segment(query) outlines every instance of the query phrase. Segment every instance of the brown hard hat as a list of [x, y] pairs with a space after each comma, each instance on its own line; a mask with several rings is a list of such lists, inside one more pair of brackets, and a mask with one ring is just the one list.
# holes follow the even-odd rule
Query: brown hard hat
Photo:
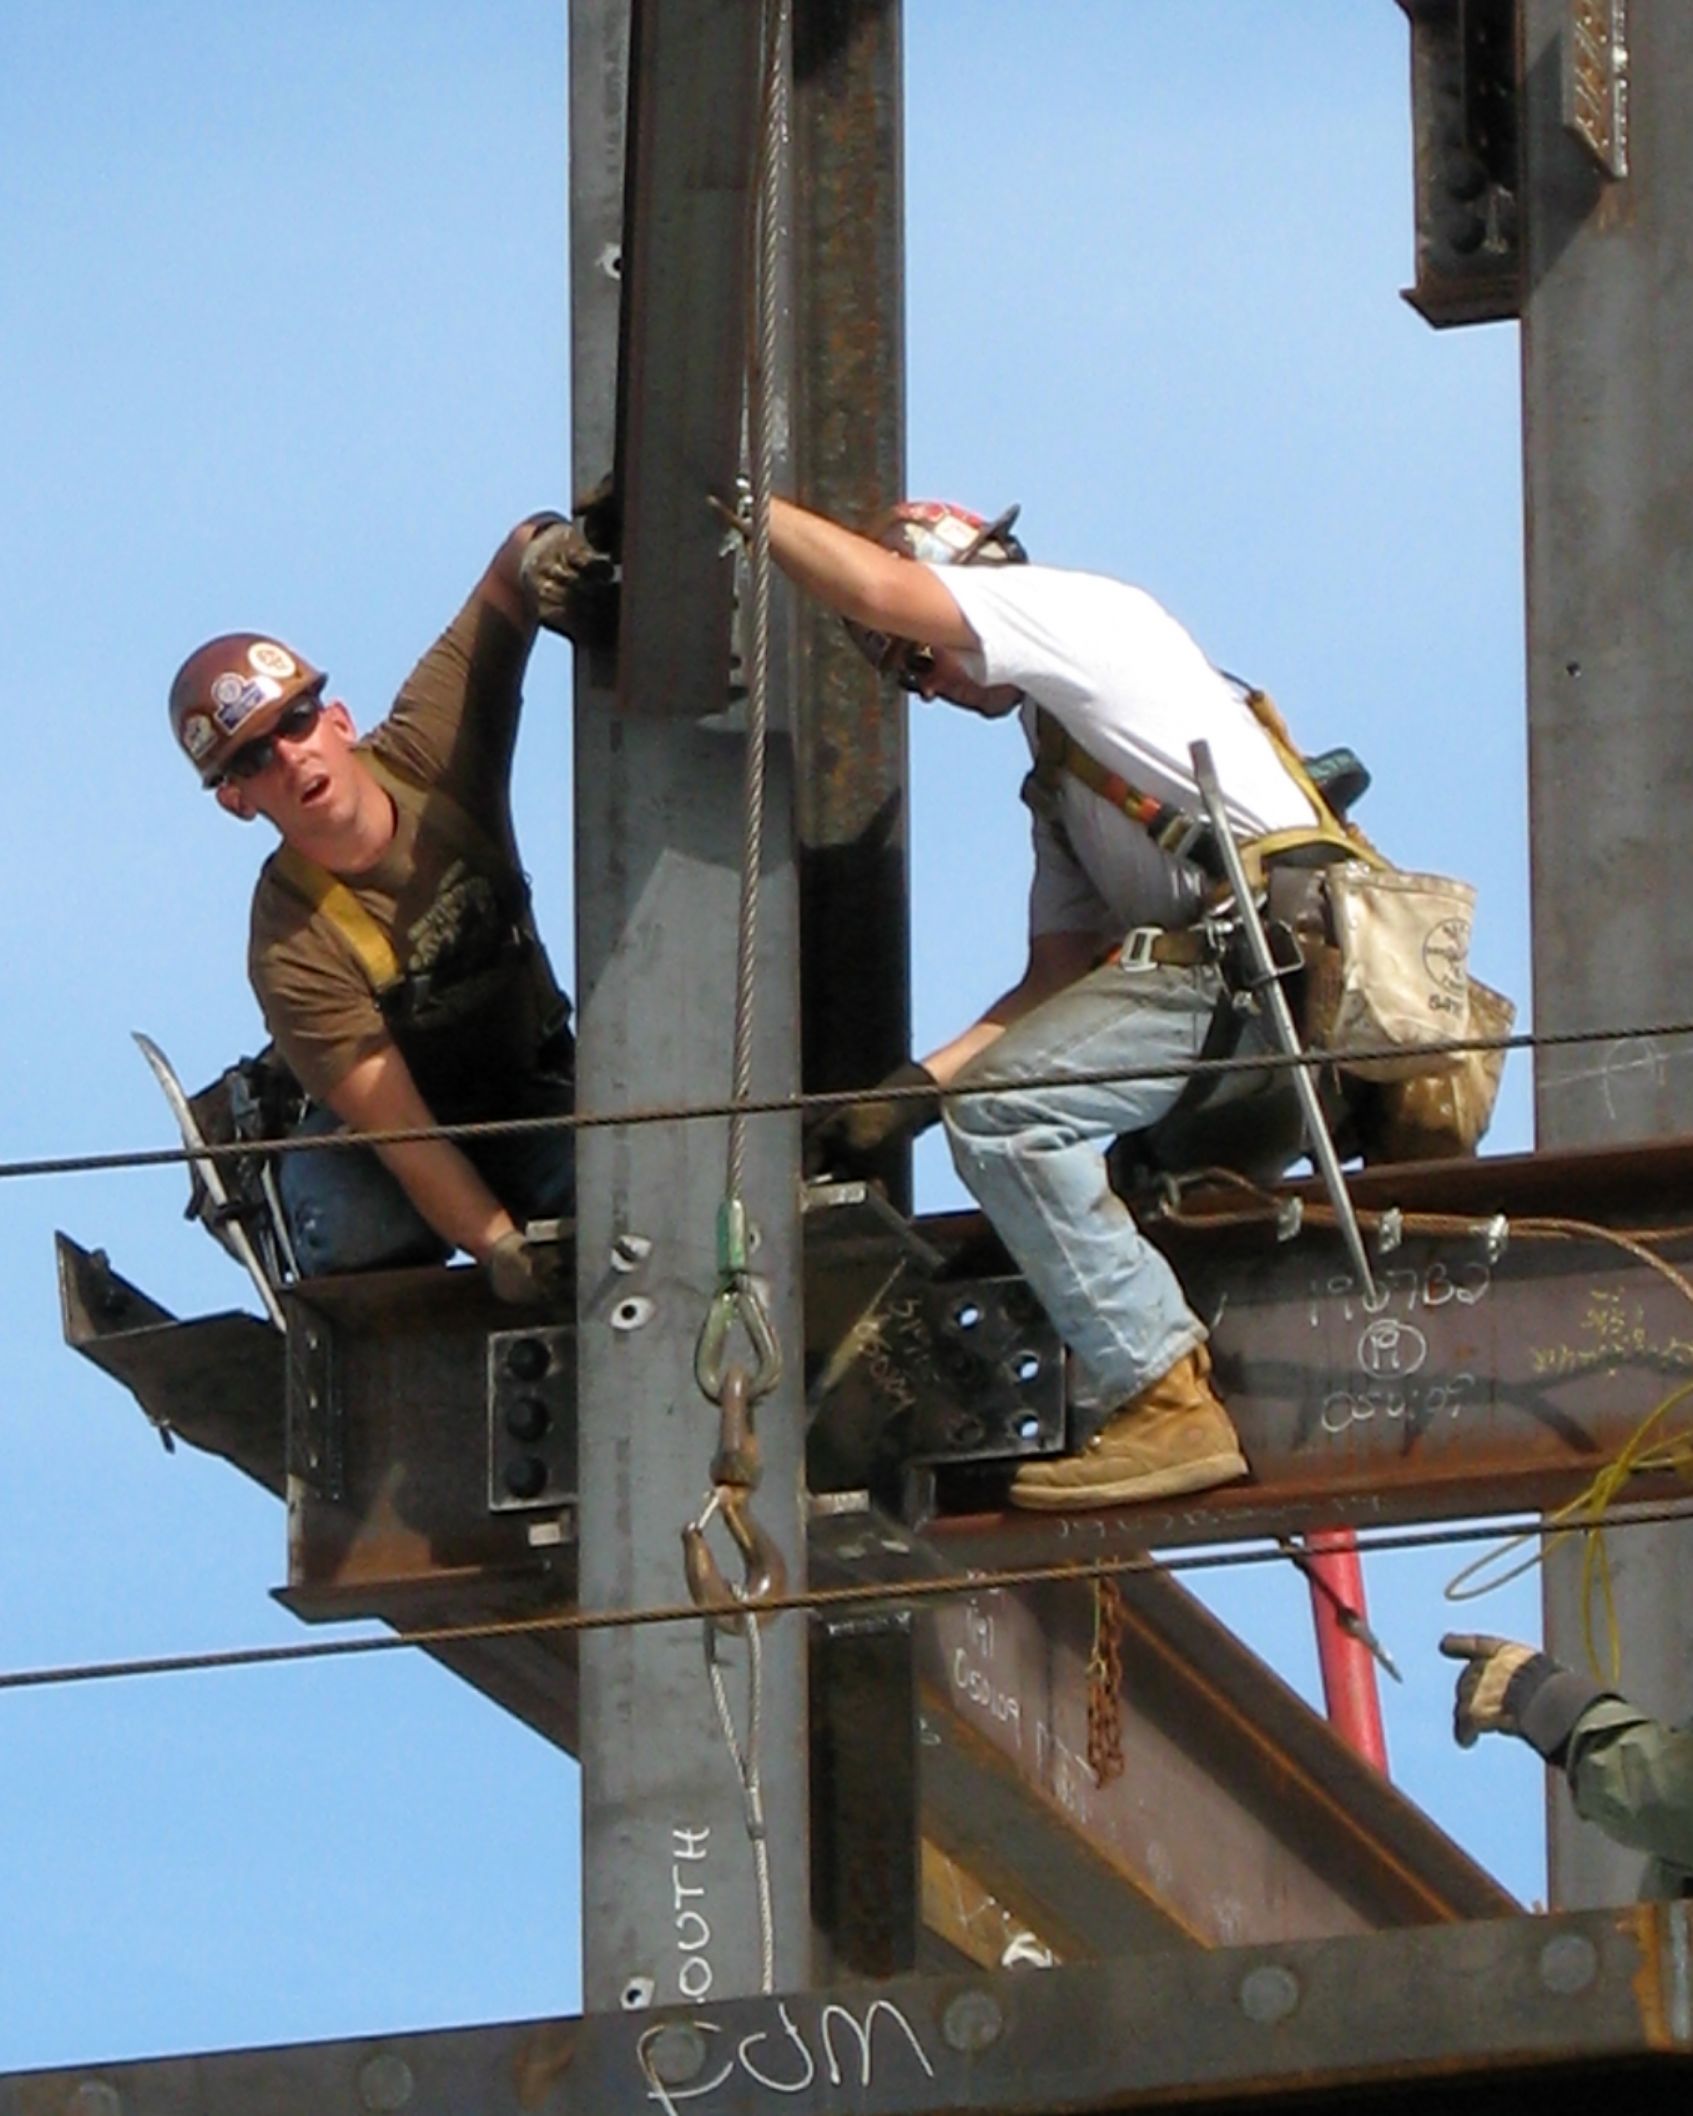
[[271, 730], [296, 697], [323, 690], [325, 675], [271, 635], [239, 631], [213, 638], [196, 649], [180, 667], [170, 689], [169, 714], [173, 733], [206, 787], [218, 783], [233, 752]]

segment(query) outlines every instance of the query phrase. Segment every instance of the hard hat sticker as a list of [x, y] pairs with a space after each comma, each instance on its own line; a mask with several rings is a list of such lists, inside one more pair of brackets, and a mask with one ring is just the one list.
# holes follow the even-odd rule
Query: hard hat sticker
[[191, 759], [197, 762], [207, 753], [216, 741], [216, 730], [210, 718], [201, 712], [189, 716], [183, 723], [181, 739], [185, 748]]
[[211, 695], [216, 707], [216, 723], [226, 733], [234, 733], [252, 713], [281, 695], [280, 685], [266, 676], [243, 677], [238, 672], [226, 671], [218, 676], [211, 685]]
[[297, 665], [294, 659], [285, 649], [273, 642], [258, 640], [249, 647], [247, 658], [252, 668], [267, 677], [285, 680], [297, 674]]

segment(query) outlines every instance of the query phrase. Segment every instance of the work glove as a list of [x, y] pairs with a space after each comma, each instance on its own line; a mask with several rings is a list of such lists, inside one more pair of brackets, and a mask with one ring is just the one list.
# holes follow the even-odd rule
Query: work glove
[[528, 609], [542, 627], [590, 647], [612, 644], [616, 637], [619, 595], [616, 563], [592, 542], [575, 522], [556, 521], [541, 528], [530, 538], [519, 563], [519, 583]]
[[522, 1230], [514, 1228], [496, 1241], [487, 1260], [488, 1277], [497, 1299], [514, 1306], [555, 1305], [567, 1296], [569, 1288], [565, 1265], [566, 1253], [556, 1242], [532, 1243]]
[[1459, 1746], [1472, 1747], [1482, 1733], [1493, 1731], [1517, 1735], [1550, 1762], [1561, 1763], [1576, 1722], [1607, 1691], [1536, 1648], [1488, 1635], [1448, 1634], [1439, 1641], [1441, 1654], [1467, 1663], [1457, 1679], [1453, 1729]]
[[898, 1141], [915, 1137], [941, 1117], [941, 1100], [938, 1082], [923, 1064], [907, 1060], [877, 1085], [882, 1089], [928, 1090], [883, 1100], [873, 1099], [832, 1107], [807, 1119], [802, 1128], [803, 1165], [807, 1175], [832, 1174], [851, 1177], [863, 1171], [879, 1154]]

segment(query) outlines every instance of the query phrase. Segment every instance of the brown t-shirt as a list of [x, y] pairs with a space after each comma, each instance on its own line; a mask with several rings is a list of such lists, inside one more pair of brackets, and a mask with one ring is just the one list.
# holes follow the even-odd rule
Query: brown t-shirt
[[[360, 746], [391, 769], [396, 835], [375, 868], [342, 879], [389, 939], [403, 974], [451, 981], [456, 963], [486, 958], [495, 929], [509, 927], [511, 907], [526, 900], [509, 807], [509, 779], [529, 644], [503, 614], [475, 595], [407, 678], [389, 715]], [[428, 1099], [436, 1082], [425, 1078], [402, 1030], [397, 1038], [347, 937], [278, 877], [274, 853], [260, 874], [252, 907], [248, 969], [271, 1035], [306, 1092], [320, 1102], [358, 1061], [400, 1043]], [[541, 1044], [569, 1015], [539, 944], [514, 975], [502, 981], [502, 998], [453, 1035], [432, 1038], [429, 1051], [452, 1075], [455, 1039], [462, 1073], [492, 1081], [530, 1073]], [[430, 789], [440, 789], [475, 826], [474, 832], [427, 804]]]

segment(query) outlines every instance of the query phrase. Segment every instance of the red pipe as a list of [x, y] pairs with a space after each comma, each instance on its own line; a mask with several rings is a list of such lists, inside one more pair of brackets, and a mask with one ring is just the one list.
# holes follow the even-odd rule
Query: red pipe
[[1355, 1535], [1350, 1529], [1312, 1530], [1305, 1539], [1317, 1649], [1327, 1715], [1337, 1735], [1352, 1750], [1387, 1777], [1389, 1770], [1376, 1667], [1368, 1649], [1342, 1626], [1342, 1609], [1368, 1621], [1363, 1573]]

